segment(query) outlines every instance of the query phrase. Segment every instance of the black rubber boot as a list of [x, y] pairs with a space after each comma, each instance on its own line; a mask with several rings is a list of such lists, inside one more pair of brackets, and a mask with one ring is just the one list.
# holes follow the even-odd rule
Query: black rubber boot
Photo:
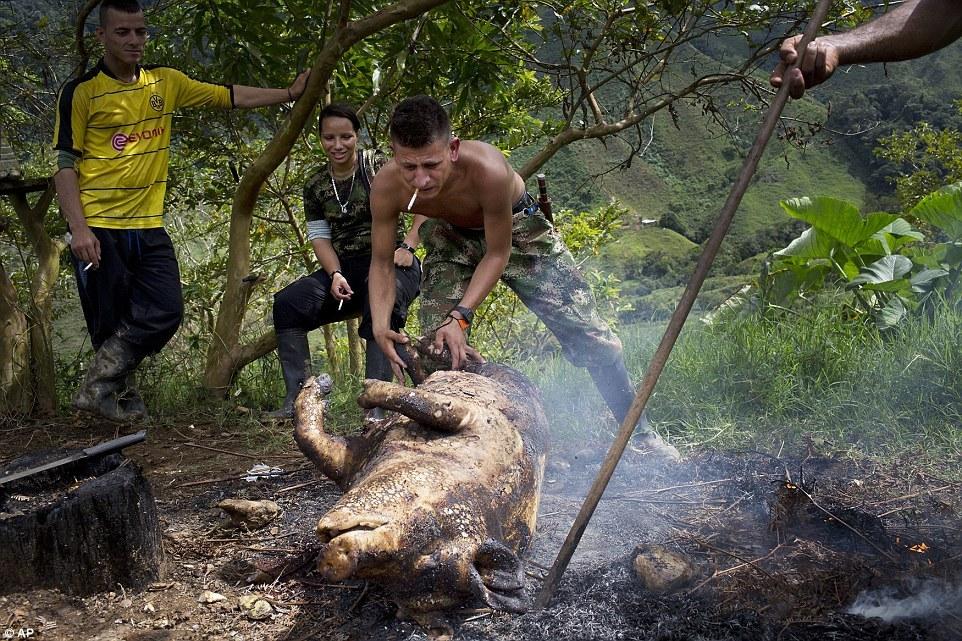
[[[389, 360], [374, 340], [366, 340], [365, 369], [365, 378], [391, 382], [393, 378], [393, 371]], [[380, 421], [386, 419], [386, 414], [385, 409], [378, 407], [368, 409], [364, 413], [365, 421], [374, 422]]]
[[145, 417], [145, 409], [141, 411], [126, 407], [120, 400], [119, 395], [125, 386], [125, 382], [145, 356], [139, 348], [116, 336], [111, 336], [98, 349], [89, 367], [83, 383], [74, 397], [73, 405], [76, 409], [94, 414], [110, 420], [122, 422], [139, 420]]
[[304, 382], [310, 375], [310, 351], [306, 332], [302, 330], [285, 330], [277, 333], [277, 350], [286, 389], [286, 396], [281, 407], [276, 410], [264, 413], [267, 418], [280, 419], [289, 419], [294, 417], [294, 403]]
[[[629, 376], [623, 359], [619, 359], [607, 367], [591, 367], [587, 368], [596, 387], [619, 425], [624, 422], [636, 393]], [[634, 438], [637, 442], [638, 449], [646, 453], [672, 461], [681, 461], [681, 456], [677, 449], [663, 440], [649, 425], [646, 413], [643, 412], [638, 422]]]

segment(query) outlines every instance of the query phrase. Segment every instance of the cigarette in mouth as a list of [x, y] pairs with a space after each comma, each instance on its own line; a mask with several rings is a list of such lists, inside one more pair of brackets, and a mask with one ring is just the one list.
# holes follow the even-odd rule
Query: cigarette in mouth
[[416, 188], [407, 206], [407, 210], [410, 211], [413, 206], [414, 203], [418, 194], [418, 189]]
[[85, 272], [89, 270], [93, 265], [92, 263], [88, 263], [83, 269], [82, 271]]

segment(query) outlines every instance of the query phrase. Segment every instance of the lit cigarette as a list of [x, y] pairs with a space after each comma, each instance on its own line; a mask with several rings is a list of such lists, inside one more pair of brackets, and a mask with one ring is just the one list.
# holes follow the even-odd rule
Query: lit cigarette
[[339, 302], [338, 307], [338, 311], [341, 311], [343, 305], [344, 299], [340, 299]]
[[82, 271], [85, 272], [89, 270], [93, 265], [92, 263], [88, 263], [83, 269]]
[[414, 204], [417, 196], [418, 194], [418, 189], [416, 188], [407, 206], [407, 211], [410, 211]]

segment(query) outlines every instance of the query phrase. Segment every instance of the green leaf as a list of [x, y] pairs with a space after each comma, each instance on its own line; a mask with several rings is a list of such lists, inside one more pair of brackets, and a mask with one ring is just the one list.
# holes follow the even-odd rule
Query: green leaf
[[925, 269], [913, 275], [910, 279], [912, 287], [912, 291], [918, 294], [927, 294], [931, 292], [939, 280], [949, 274], [948, 270], [940, 269]]
[[850, 281], [849, 287], [863, 286], [865, 288], [880, 291], [894, 291], [904, 288], [908, 283], [902, 278], [912, 270], [913, 262], [905, 256], [897, 255], [886, 256], [864, 268], [858, 276]]
[[818, 230], [827, 234], [848, 247], [855, 247], [870, 238], [878, 231], [893, 223], [898, 218], [893, 215], [882, 213], [873, 213], [863, 218], [856, 206], [846, 201], [830, 197], [818, 197], [814, 199], [804, 197], [785, 200], [779, 203], [790, 216], [808, 223]]
[[955, 183], [924, 197], [916, 206], [911, 209], [910, 214], [941, 229], [954, 240], [962, 240], [962, 183]]
[[902, 218], [896, 218], [893, 222], [876, 232], [875, 236], [879, 236], [885, 234], [901, 237], [907, 237], [919, 240], [924, 239], [924, 234], [914, 229], [911, 224]]
[[875, 316], [876, 326], [881, 330], [889, 329], [896, 326], [900, 322], [907, 316], [907, 311], [900, 297], [893, 295], [884, 308], [880, 309]]
[[834, 249], [838, 246], [838, 242], [828, 234], [822, 233], [813, 228], [809, 228], [782, 250], [775, 252], [775, 256], [784, 257], [811, 258], [829, 258], [832, 254]]

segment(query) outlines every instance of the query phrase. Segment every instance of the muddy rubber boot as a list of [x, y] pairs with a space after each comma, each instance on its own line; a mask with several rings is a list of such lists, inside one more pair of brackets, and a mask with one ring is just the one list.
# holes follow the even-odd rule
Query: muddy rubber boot
[[136, 368], [143, 356], [135, 346], [116, 336], [112, 336], [105, 341], [97, 351], [85, 377], [73, 400], [74, 408], [114, 421], [121, 422], [135, 421], [143, 418], [144, 413], [126, 409], [120, 402], [119, 395], [127, 378]]
[[[588, 371], [597, 388], [619, 425], [623, 422], [635, 397], [635, 390], [631, 382], [623, 360], [619, 359], [607, 367], [588, 367]], [[681, 460], [681, 455], [675, 447], [665, 442], [649, 425], [646, 413], [643, 412], [638, 422], [633, 440], [635, 448], [648, 455], [670, 461], [676, 462]]]
[[[393, 378], [393, 371], [389, 359], [384, 354], [375, 341], [367, 339], [366, 344], [365, 378], [390, 382]], [[386, 412], [383, 408], [376, 407], [365, 410], [364, 415], [365, 422], [378, 422], [384, 420], [387, 416]]]
[[304, 382], [310, 375], [310, 350], [306, 332], [302, 330], [285, 330], [277, 333], [277, 350], [286, 390], [286, 396], [280, 408], [276, 410], [264, 413], [265, 418], [278, 419], [291, 419], [294, 415], [294, 403]]
[[117, 397], [120, 407], [126, 412], [137, 420], [146, 420], [148, 416], [147, 408], [136, 386], [136, 379], [135, 375], [132, 371], [125, 379], [119, 389]]

